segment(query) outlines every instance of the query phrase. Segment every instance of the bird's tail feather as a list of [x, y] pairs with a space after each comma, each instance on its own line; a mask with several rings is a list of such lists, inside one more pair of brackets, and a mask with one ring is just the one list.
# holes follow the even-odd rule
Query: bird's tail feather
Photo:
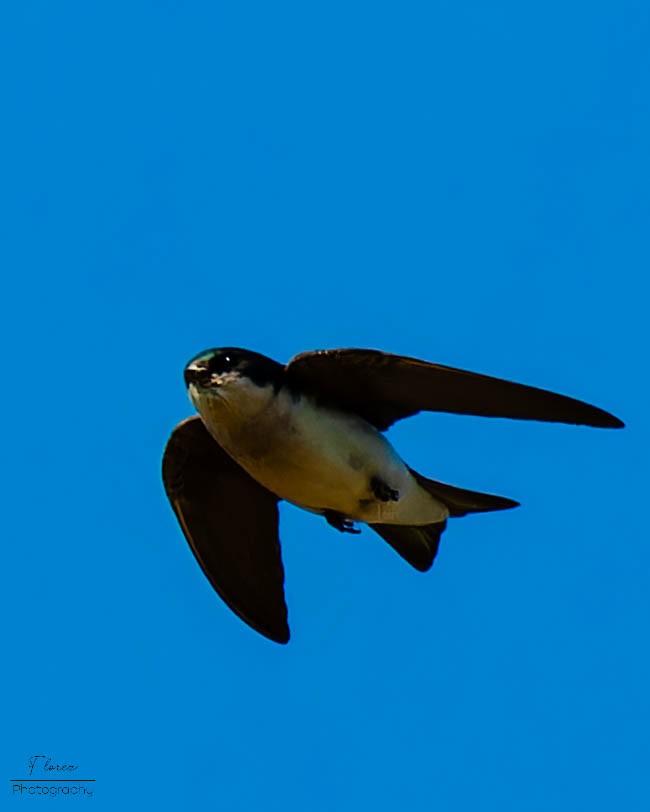
[[419, 485], [438, 500], [446, 505], [451, 517], [460, 517], [469, 513], [493, 511], [513, 508], [519, 506], [519, 503], [509, 498], [463, 489], [433, 480], [428, 479], [409, 468], [411, 474], [415, 478]]
[[376, 532], [403, 558], [416, 569], [423, 572], [430, 568], [437, 553], [441, 535], [445, 528], [446, 521], [433, 524], [420, 526], [407, 526], [388, 524], [370, 524], [369, 526]]
[[[398, 554], [419, 571], [426, 571], [431, 567], [438, 550], [441, 536], [446, 526], [446, 521], [420, 526], [412, 526], [388, 524], [369, 524]], [[501, 510], [516, 507], [519, 503], [508, 498], [459, 488], [428, 479], [409, 468], [419, 485], [438, 500], [446, 505], [451, 517], [460, 517], [469, 513]]]

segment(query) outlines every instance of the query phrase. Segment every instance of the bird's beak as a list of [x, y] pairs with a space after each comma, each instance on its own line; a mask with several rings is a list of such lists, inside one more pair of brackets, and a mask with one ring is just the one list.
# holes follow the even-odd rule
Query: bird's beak
[[207, 366], [207, 360], [201, 359], [192, 362], [185, 367], [184, 376], [186, 387], [189, 387], [191, 383], [198, 387], [207, 387], [211, 379], [211, 375], [208, 371]]

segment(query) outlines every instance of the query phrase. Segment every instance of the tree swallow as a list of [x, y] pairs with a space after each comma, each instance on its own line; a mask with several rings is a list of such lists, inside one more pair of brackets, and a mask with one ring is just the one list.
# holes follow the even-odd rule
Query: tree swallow
[[433, 563], [447, 520], [471, 513], [513, 508], [519, 503], [507, 498], [458, 488], [427, 478], [408, 467], [382, 433], [396, 421], [424, 410], [618, 428], [624, 425], [617, 417], [584, 402], [529, 386], [375, 350], [343, 349], [304, 352], [284, 365], [255, 352], [231, 347], [202, 351], [187, 364], [184, 375], [189, 396], [199, 415], [181, 422], [172, 433], [164, 453], [162, 471], [165, 490], [189, 544], [209, 581], [229, 607], [256, 631], [281, 644], [290, 640], [278, 528], [278, 501], [282, 499], [321, 516], [340, 532], [357, 533], [354, 522], [366, 523], [414, 568], [426, 572]]

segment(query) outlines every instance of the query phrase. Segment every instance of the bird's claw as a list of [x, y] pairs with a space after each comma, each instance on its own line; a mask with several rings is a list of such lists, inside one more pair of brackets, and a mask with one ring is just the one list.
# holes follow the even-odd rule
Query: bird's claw
[[325, 511], [324, 514], [327, 522], [333, 527], [343, 533], [360, 534], [360, 530], [355, 529], [353, 521], [346, 518], [341, 514], [335, 511]]

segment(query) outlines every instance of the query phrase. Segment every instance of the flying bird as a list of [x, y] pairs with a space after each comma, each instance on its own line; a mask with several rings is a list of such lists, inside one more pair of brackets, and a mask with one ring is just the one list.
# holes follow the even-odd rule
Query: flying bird
[[406, 465], [383, 433], [396, 421], [424, 410], [618, 428], [625, 424], [608, 412], [569, 397], [492, 377], [375, 350], [338, 349], [303, 352], [284, 365], [253, 351], [230, 347], [202, 351], [187, 364], [184, 373], [188, 394], [199, 415], [182, 421], [172, 432], [163, 456], [162, 474], [166, 493], [194, 555], [217, 593], [242, 620], [271, 640], [286, 644], [290, 636], [284, 592], [284, 573], [280, 551], [278, 503], [282, 499], [321, 516], [339, 532], [358, 533], [354, 522], [366, 523], [415, 569], [426, 572], [431, 566], [448, 519], [474, 513], [506, 509], [519, 505], [513, 499], [462, 489], [427, 478]]

